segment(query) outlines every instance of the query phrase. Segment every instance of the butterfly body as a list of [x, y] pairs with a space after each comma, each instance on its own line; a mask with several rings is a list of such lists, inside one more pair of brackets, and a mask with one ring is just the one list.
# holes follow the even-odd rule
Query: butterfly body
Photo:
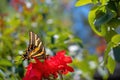
[[22, 55], [23, 59], [23, 60], [28, 59], [28, 60], [34, 58], [34, 57], [41, 58], [42, 58], [42, 59], [46, 57], [45, 49], [43, 43], [38, 36], [38, 35], [32, 32], [30, 32], [29, 35], [30, 39], [29, 40], [29, 45], [27, 49], [26, 49], [24, 54]]

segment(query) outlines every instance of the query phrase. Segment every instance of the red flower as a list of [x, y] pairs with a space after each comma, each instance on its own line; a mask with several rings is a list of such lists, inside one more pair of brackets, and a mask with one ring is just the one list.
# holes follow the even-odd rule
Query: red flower
[[69, 72], [73, 72], [74, 71], [72, 67], [68, 66], [67, 64], [72, 62], [72, 61], [71, 57], [67, 56], [65, 56], [65, 51], [60, 51], [59, 53], [58, 51], [56, 55], [49, 58], [45, 60], [43, 61], [45, 62], [40, 62], [38, 59], [34, 58], [36, 62], [37, 63], [32, 63], [32, 62], [28, 65], [26, 74], [24, 78], [22, 79], [25, 80], [42, 80], [42, 78], [47, 79], [49, 79], [50, 75], [51, 76], [55, 78], [57, 78], [58, 74], [58, 72], [61, 72], [63, 74], [67, 74]]
[[41, 80], [41, 74], [37, 69], [37, 65], [33, 63], [30, 63], [27, 68], [26, 76], [22, 79], [25, 80]]

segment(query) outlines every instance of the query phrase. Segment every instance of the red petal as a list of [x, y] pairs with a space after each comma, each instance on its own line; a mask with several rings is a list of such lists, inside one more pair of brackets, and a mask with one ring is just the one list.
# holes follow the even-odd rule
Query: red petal
[[66, 63], [72, 63], [72, 58], [70, 57], [65, 57], [64, 60]]
[[64, 56], [66, 52], [67, 51], [63, 50], [58, 52], [57, 51], [56, 56]]
[[42, 75], [38, 70], [37, 65], [34, 63], [30, 63], [27, 68], [27, 71], [25, 77], [24, 76], [23, 80], [40, 80], [41, 79], [41, 75]]

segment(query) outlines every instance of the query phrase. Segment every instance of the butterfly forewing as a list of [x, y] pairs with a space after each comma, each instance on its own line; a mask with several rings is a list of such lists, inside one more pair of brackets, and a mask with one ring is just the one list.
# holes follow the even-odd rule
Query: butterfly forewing
[[43, 43], [39, 37], [38, 36], [38, 35], [32, 32], [29, 33], [29, 39], [30, 37], [29, 41], [29, 45], [27, 49], [25, 54], [23, 55], [25, 55], [24, 58], [26, 59], [30, 59], [36, 57], [41, 58], [39, 57], [45, 58], [46, 53], [45, 55], [45, 49]]

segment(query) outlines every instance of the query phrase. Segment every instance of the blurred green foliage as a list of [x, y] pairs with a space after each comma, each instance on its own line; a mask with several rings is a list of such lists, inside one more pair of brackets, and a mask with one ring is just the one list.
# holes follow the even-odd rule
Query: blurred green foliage
[[[84, 0], [81, 4], [81, 0], [77, 0], [79, 1], [76, 4], [76, 6], [83, 6], [83, 3], [85, 4], [93, 4], [93, 6], [90, 11], [89, 14], [89, 22], [92, 29], [96, 34], [105, 38], [107, 44], [107, 48], [105, 52], [104, 60], [104, 64], [108, 69], [110, 73], [113, 73], [114, 71], [115, 65], [116, 67], [116, 62], [120, 62], [119, 60], [120, 54], [119, 55], [120, 50], [119, 48], [120, 38], [119, 33], [120, 35], [120, 0]], [[110, 53], [111, 50], [113, 50], [113, 52], [115, 59], [111, 57], [112, 55]]]

